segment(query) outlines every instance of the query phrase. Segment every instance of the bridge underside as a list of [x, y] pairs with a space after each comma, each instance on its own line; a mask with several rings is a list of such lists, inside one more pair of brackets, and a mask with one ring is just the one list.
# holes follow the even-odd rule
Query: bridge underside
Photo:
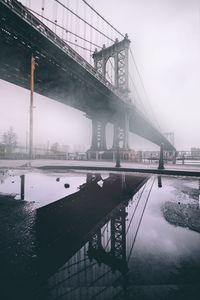
[[35, 71], [35, 91], [42, 95], [71, 106], [84, 112], [92, 119], [98, 117], [99, 119], [103, 118], [113, 124], [116, 120], [123, 123], [123, 119], [128, 111], [129, 117], [129, 130], [133, 133], [137, 134], [145, 138], [158, 145], [163, 143], [166, 150], [175, 150], [169, 142], [156, 128], [152, 126], [148, 120], [132, 105], [125, 103], [106, 86], [88, 71], [80, 64], [72, 58], [60, 47], [56, 43], [53, 39], [47, 38], [39, 29], [35, 28], [0, 1], [0, 79], [7, 81], [27, 89], [29, 89], [30, 75], [30, 63], [32, 54], [36, 55], [38, 64]]

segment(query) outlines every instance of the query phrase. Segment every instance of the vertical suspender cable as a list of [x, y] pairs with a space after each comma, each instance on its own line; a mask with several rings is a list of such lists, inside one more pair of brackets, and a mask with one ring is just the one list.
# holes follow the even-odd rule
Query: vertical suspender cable
[[57, 18], [58, 16], [57, 12], [58, 14], [58, 6], [56, 2], [54, 2], [55, 4], [55, 20], [54, 18], [55, 26], [55, 34], [57, 29], [57, 28], [56, 24], [57, 26], [57, 20], [58, 22]]
[[[77, 18], [75, 18], [75, 32], [78, 36], [78, 30], [79, 32], [78, 28], [79, 30], [79, 19]], [[76, 13], [78, 16], [78, 0], [76, 0]], [[77, 52], [77, 47], [75, 44], [75, 49]], [[78, 42], [77, 37], [75, 41], [76, 41], [76, 44]]]
[[[99, 28], [99, 18], [97, 14], [96, 16], [96, 26], [98, 30]], [[99, 34], [97, 31], [96, 36], [96, 41], [95, 41], [98, 45], [99, 41]]]
[[56, 20], [56, 8], [57, 4], [54, 0], [53, 5], [53, 20], [55, 24], [54, 27], [54, 31], [56, 34], [56, 26], [57, 28], [56, 23], [57, 23]]
[[42, 13], [42, 23], [43, 21], [44, 14], [45, 4], [45, 0], [42, 0], [42, 9], [41, 7]]
[[85, 0], [81, 0], [94, 12], [107, 24], [115, 31], [122, 37], [123, 37], [125, 36], [110, 23], [100, 14]]
[[[62, 26], [64, 29], [65, 15], [65, 11], [63, 7], [62, 12]], [[64, 35], [65, 31], [66, 30], [62, 29], [62, 39], [64, 39]]]
[[[93, 29], [94, 28], [90, 27], [90, 51], [92, 51], [92, 47], [93, 37]], [[91, 16], [90, 14], [91, 21], [91, 25], [93, 21], [93, 12], [91, 9]], [[90, 53], [90, 64], [92, 64], [92, 57]]]
[[[70, 11], [66, 10], [66, 23], [65, 21], [66, 27], [65, 25], [66, 30], [65, 31], [66, 35], [64, 36], [66, 36], [66, 40], [69, 40], [70, 42], [70, 35], [68, 34], [69, 26], [69, 12]], [[69, 6], [69, 0], [67, 0], [67, 6]]]
[[[105, 25], [103, 19], [102, 22], [102, 30], [104, 33]], [[103, 35], [102, 38], [102, 47], [105, 43], [105, 39]]]
[[[86, 24], [84, 21], [84, 40], [83, 47], [85, 48], [86, 47], [85, 43], [86, 37]], [[84, 20], [86, 20], [86, 14], [87, 16], [86, 12], [86, 8], [87, 8], [85, 4], [84, 7]], [[84, 54], [84, 58], [87, 59], [87, 54], [85, 50]]]

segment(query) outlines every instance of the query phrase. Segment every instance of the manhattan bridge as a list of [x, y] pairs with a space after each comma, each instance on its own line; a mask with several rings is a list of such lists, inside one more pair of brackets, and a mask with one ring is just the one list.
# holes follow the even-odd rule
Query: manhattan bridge
[[[175, 151], [174, 146], [161, 132], [151, 111], [148, 101], [144, 102], [146, 92], [131, 49], [131, 42], [127, 34], [123, 34], [109, 22], [86, 1], [82, 0], [73, 1], [45, 0], [32, 1], [0, 0], [0, 78], [9, 82], [27, 89], [30, 88], [30, 73], [31, 58], [34, 59], [35, 76], [34, 85], [35, 92], [83, 111], [92, 124], [92, 135], [91, 144], [88, 154], [89, 158], [97, 158], [99, 153], [104, 153], [105, 157], [112, 158], [117, 148], [120, 148], [120, 156], [129, 159], [130, 154], [129, 139], [129, 132], [134, 133], [158, 145], [162, 143], [166, 151]], [[106, 126], [109, 123], [113, 124], [113, 144], [111, 149], [107, 150], [106, 139]], [[137, 80], [132, 78], [131, 74], [137, 74]], [[142, 92], [139, 91], [138, 82], [142, 88]]]

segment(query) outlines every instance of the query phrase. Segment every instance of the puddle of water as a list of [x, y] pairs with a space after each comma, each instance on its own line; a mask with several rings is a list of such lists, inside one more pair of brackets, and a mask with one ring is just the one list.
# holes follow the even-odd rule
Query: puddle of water
[[84, 174], [55, 174], [49, 174], [51, 175], [40, 173], [29, 173], [24, 175], [24, 196], [20, 193], [22, 192], [21, 181], [22, 180], [20, 176], [15, 176], [14, 173], [9, 173], [4, 176], [0, 185], [0, 194], [13, 196], [16, 200], [20, 200], [31, 201], [35, 202], [34, 207], [37, 208], [44, 206], [60, 199], [78, 191], [79, 190], [79, 186], [86, 182], [86, 175]]
[[[114, 296], [118, 299], [130, 299], [134, 296], [138, 299], [167, 299], [188, 299], [189, 294], [191, 299], [196, 299], [200, 288], [200, 220], [195, 230], [184, 223], [184, 213], [180, 208], [186, 206], [186, 212], [195, 218], [194, 210], [200, 219], [199, 203], [196, 198], [196, 194], [199, 194], [198, 185], [198, 180], [179, 179], [170, 177], [162, 177], [162, 189], [157, 186], [157, 178], [151, 178], [129, 202], [124, 208], [127, 214], [125, 218], [119, 217], [118, 212], [112, 216], [110, 221], [101, 228], [100, 250], [98, 244], [98, 232], [78, 252], [50, 277], [46, 286], [48, 293], [48, 297], [55, 299], [62, 294], [67, 299], [110, 299]], [[98, 250], [90, 250], [93, 241]], [[179, 223], [178, 216], [182, 214], [183, 223]], [[115, 260], [120, 260], [120, 267]], [[171, 209], [168, 217], [167, 209]], [[113, 223], [116, 227], [113, 233]], [[112, 243], [116, 244], [113, 250]], [[194, 189], [196, 193], [194, 198]]]
[[[190, 299], [198, 299], [200, 291], [200, 234], [199, 181], [195, 179], [153, 176], [142, 184], [139, 189], [131, 188], [139, 175], [126, 176], [127, 174], [119, 175], [105, 174], [95, 182], [95, 177], [88, 177], [86, 173], [51, 174], [39, 173], [30, 173], [25, 175], [24, 199], [28, 201], [35, 201], [35, 207], [39, 208], [67, 196], [68, 205], [61, 201], [61, 207], [54, 206], [55, 211], [59, 211], [60, 220], [64, 212], [64, 218], [68, 224], [66, 228], [61, 227], [62, 238], [53, 241], [52, 245], [48, 243], [48, 248], [41, 249], [44, 253], [45, 262], [41, 270], [42, 274], [38, 273], [39, 277], [45, 278], [40, 293], [43, 299], [115, 299], [130, 299], [134, 297], [138, 300], [149, 299]], [[7, 177], [0, 186], [0, 194], [19, 194], [15, 199], [20, 198], [21, 177], [12, 175]], [[102, 207], [119, 198], [124, 201], [106, 214]], [[94, 215], [101, 210], [104, 217], [94, 219], [90, 209], [90, 205], [93, 209]], [[46, 224], [41, 221], [39, 230], [43, 232]], [[69, 218], [77, 211], [78, 219], [74, 214], [74, 220]], [[80, 190], [78, 186], [81, 186], [80, 192], [74, 196], [70, 195]], [[44, 210], [44, 216], [49, 213], [48, 210]], [[48, 218], [53, 216], [50, 211]], [[67, 182], [69, 188], [64, 187]], [[47, 235], [52, 233], [47, 230]]]

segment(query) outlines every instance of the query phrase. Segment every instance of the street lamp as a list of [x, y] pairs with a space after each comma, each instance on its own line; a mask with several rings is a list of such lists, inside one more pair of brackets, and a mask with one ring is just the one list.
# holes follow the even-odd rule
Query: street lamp
[[32, 53], [31, 60], [31, 68], [30, 85], [30, 112], [29, 135], [29, 158], [30, 160], [33, 159], [33, 111], [34, 107], [33, 103], [34, 85], [34, 81], [35, 63], [35, 59]]

